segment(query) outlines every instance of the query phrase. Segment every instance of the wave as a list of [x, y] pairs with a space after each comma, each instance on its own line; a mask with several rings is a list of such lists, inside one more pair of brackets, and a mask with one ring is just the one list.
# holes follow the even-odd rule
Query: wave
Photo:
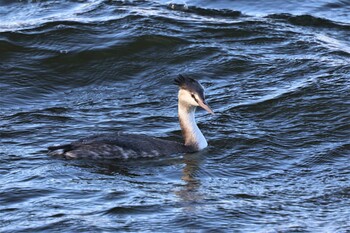
[[281, 20], [287, 21], [289, 23], [298, 26], [322, 27], [327, 28], [333, 28], [346, 30], [350, 30], [350, 25], [345, 23], [337, 22], [327, 19], [314, 16], [306, 14], [304, 15], [294, 15], [286, 13], [282, 14], [272, 14], [267, 16], [266, 18]]
[[299, 95], [308, 91], [313, 82], [312, 80], [304, 79], [306, 80], [297, 81], [293, 84], [289, 84], [289, 86], [285, 88], [279, 88], [274, 91], [269, 91], [270, 93], [266, 95], [260, 97], [254, 100], [247, 101], [237, 105], [230, 107], [229, 111], [235, 111], [235, 109], [254, 109], [258, 107], [263, 107], [264, 109], [266, 105], [270, 105], [273, 103], [277, 103], [284, 100], [284, 99], [289, 98], [292, 96]]
[[[112, 22], [129, 16], [150, 17], [160, 17], [174, 20], [178, 23], [184, 20], [207, 20], [216, 21], [221, 18], [227, 23], [232, 22], [228, 20], [240, 17], [252, 17], [244, 14], [240, 11], [231, 9], [217, 9], [194, 6], [189, 6], [185, 4], [178, 4], [174, 3], [160, 4], [154, 2], [144, 1], [111, 1], [99, 0], [101, 1], [90, 1], [83, 3], [78, 2], [65, 1], [58, 5], [52, 4], [48, 1], [44, 1], [40, 3], [28, 3], [24, 5], [24, 3], [11, 4], [11, 6], [0, 22], [0, 32], [9, 32], [18, 31], [42, 27], [53, 27], [62, 25], [89, 24], [97, 25], [103, 22]], [[271, 14], [265, 17], [277, 20], [282, 20], [294, 25], [301, 26], [320, 27], [335, 28], [345, 30], [350, 30], [349, 24], [339, 22], [306, 14], [302, 15], [294, 15], [287, 13]], [[171, 11], [182, 12], [189, 15], [181, 15], [172, 13]], [[203, 16], [199, 18], [195, 16]]]
[[63, 1], [59, 4], [53, 4], [49, 1], [41, 1], [37, 3], [14, 3], [0, 6], [0, 12], [6, 8], [6, 14], [3, 15], [0, 24], [0, 32], [9, 32], [25, 30], [36, 28], [46, 24], [49, 25], [53, 23], [54, 25], [61, 24], [80, 23], [84, 24], [104, 22], [124, 18], [125, 16], [136, 15], [147, 17], [152, 16], [164, 16], [172, 18], [176, 16], [171, 15], [171, 11], [180, 11], [200, 16], [213, 17], [228, 17], [233, 18], [241, 16], [241, 12], [232, 10], [225, 9], [221, 10], [204, 8], [193, 6], [189, 6], [182, 4], [170, 4], [160, 5], [154, 2], [142, 1], [138, 2], [128, 1], [109, 1], [101, 0], [99, 1], [75, 2], [67, 1]]
[[98, 9], [102, 6], [103, 0], [95, 1], [77, 2], [63, 1], [59, 4], [53, 3], [50, 1], [30, 2], [32, 3], [19, 2], [0, 6], [0, 11], [7, 12], [2, 15], [2, 19], [0, 22], [0, 32], [7, 32], [16, 31], [35, 28], [43, 24], [51, 22], [60, 21], [89, 22], [103, 20], [107, 20], [111, 17], [115, 17], [112, 15], [102, 15], [91, 17], [90, 13]]
[[0, 39], [0, 57], [6, 55], [3, 53], [9, 52], [13, 53], [14, 52], [22, 51], [26, 48], [22, 46], [15, 43], [15, 42], [5, 39]]
[[239, 11], [232, 10], [228, 9], [215, 9], [205, 8], [194, 6], [188, 6], [185, 4], [179, 4], [171, 3], [169, 4], [168, 4], [167, 8], [173, 10], [186, 12], [195, 14], [203, 16], [209, 16], [234, 17], [238, 17], [242, 15], [243, 14]]
[[[349, 153], [350, 149], [350, 144], [348, 143], [331, 143], [327, 142], [329, 143], [324, 143], [314, 148], [313, 147], [314, 151], [312, 155], [308, 157], [301, 159], [303, 160], [298, 163], [298, 166], [307, 167], [313, 167], [316, 165], [321, 165], [327, 163], [331, 163], [335, 160], [343, 158]], [[312, 143], [315, 144], [315, 142]]]

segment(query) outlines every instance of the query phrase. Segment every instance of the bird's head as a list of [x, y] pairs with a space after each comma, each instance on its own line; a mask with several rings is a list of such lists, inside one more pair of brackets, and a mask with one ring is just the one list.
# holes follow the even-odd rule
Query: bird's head
[[209, 113], [214, 114], [214, 113], [211, 109], [206, 102], [205, 98], [204, 89], [202, 85], [197, 81], [194, 79], [184, 76], [180, 74], [175, 80], [174, 79], [175, 84], [179, 86], [179, 102], [181, 102], [190, 106], [198, 107], [196, 106], [198, 106], [204, 109], [209, 112]]

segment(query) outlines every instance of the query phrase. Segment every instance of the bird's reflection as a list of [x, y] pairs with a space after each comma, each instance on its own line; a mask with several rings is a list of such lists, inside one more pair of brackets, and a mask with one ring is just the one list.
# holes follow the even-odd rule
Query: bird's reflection
[[192, 213], [197, 211], [199, 206], [196, 204], [202, 203], [205, 195], [200, 191], [201, 183], [199, 178], [198, 180], [198, 175], [200, 168], [200, 166], [202, 159], [201, 153], [197, 153], [193, 154], [188, 154], [184, 156], [184, 162], [185, 166], [183, 169], [181, 178], [185, 183], [181, 188], [174, 193], [179, 197], [181, 201], [181, 205], [184, 211]]

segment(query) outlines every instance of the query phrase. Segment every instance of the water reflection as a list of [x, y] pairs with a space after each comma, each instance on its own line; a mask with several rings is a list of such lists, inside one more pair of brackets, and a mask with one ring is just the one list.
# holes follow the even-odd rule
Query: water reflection
[[200, 190], [201, 185], [201, 181], [198, 177], [198, 172], [199, 172], [202, 159], [201, 153], [196, 153], [194, 154], [186, 154], [184, 157], [184, 162], [185, 166], [183, 169], [181, 178], [185, 183], [180, 190], [178, 190], [174, 193], [180, 198], [180, 203], [184, 213], [191, 214], [197, 212], [199, 208], [198, 204], [202, 202], [205, 198], [205, 194]]

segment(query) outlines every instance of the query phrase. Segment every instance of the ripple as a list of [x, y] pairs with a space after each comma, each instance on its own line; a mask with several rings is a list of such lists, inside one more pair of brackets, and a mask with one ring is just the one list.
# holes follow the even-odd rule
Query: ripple
[[203, 16], [209, 16], [213, 17], [217, 16], [224, 17], [228, 17], [232, 18], [241, 16], [242, 15], [241, 12], [227, 9], [214, 9], [204, 8], [193, 6], [188, 6], [184, 4], [182, 4], [170, 3], [167, 7], [169, 8], [168, 9], [185, 12], [191, 13]]
[[[5, 7], [7, 10], [0, 24], [0, 32], [15, 31], [27, 29], [35, 28], [45, 23], [63, 19], [65, 21], [90, 21], [88, 18], [82, 17], [79, 15], [90, 12], [99, 7], [103, 1], [89, 1], [84, 3], [68, 4], [64, 2], [59, 6], [52, 4], [49, 2], [26, 3], [24, 2], [15, 3], [4, 6], [0, 6], [0, 11], [2, 11]], [[61, 9], [64, 9], [65, 13], [62, 13]], [[19, 12], [18, 9], [22, 9]]]
[[303, 26], [318, 27], [333, 28], [346, 30], [350, 30], [350, 25], [344, 23], [332, 21], [332, 20], [322, 18], [313, 16], [311, 15], [301, 15], [281, 14], [273, 14], [268, 16], [268, 18], [276, 19], [285, 20], [294, 25]]
[[2, 205], [17, 204], [23, 202], [25, 202], [32, 198], [37, 198], [41, 196], [45, 196], [52, 191], [44, 189], [28, 188], [24, 188], [26, 189], [20, 188], [10, 188], [12, 189], [8, 189], [4, 192], [5, 191], [1, 192], [1, 197], [0, 202]]
[[132, 206], [119, 206], [111, 208], [105, 211], [105, 214], [119, 215], [123, 215], [128, 214], [126, 215], [139, 214], [145, 214], [149, 213], [160, 212], [161, 210], [161, 206], [157, 205], [141, 205], [139, 206], [136, 205]]
[[[273, 1], [249, 3], [242, 1], [194, 1], [187, 5], [180, 1], [66, 1], [55, 3], [48, 1], [1, 1], [0, 13], [3, 17], [0, 23], [0, 93], [0, 173], [1, 231], [113, 232], [118, 231], [146, 232], [181, 231], [214, 231], [229, 232], [237, 230], [252, 232], [297, 231], [348, 231], [349, 181], [348, 156], [349, 152], [349, 101], [348, 22], [339, 22], [347, 8], [344, 1], [318, 2], [298, 2], [299, 8], [294, 3]], [[153, 159], [118, 161], [68, 160], [47, 156], [46, 146], [53, 144], [68, 142], [92, 134], [120, 131], [157, 136], [173, 140], [182, 140], [176, 112], [177, 88], [171, 84], [179, 73], [188, 74], [200, 80], [207, 91], [207, 100], [217, 115], [210, 116], [198, 110], [196, 119], [210, 146], [199, 153], [181, 154]]]

